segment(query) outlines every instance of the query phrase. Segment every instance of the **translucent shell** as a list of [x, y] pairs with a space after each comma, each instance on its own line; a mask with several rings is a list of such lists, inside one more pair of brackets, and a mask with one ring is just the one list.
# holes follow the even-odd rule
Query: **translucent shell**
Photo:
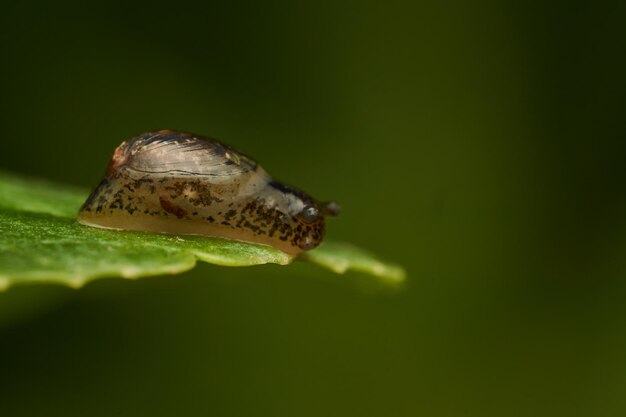
[[107, 175], [89, 197], [79, 212], [78, 222], [90, 226], [115, 229], [204, 235], [270, 245], [293, 255], [314, 248], [321, 242], [324, 232], [324, 216], [337, 215], [339, 208], [334, 202], [319, 203], [303, 192], [275, 181], [252, 159], [219, 142], [185, 133], [169, 131], [147, 133], [122, 143], [115, 151], [107, 170]]
[[116, 149], [110, 165], [108, 175], [123, 165], [138, 172], [150, 173], [156, 175], [161, 174], [171, 176], [183, 176], [187, 175], [217, 177], [229, 177], [248, 174], [255, 171], [257, 167], [256, 162], [219, 142], [201, 138], [185, 133], [169, 131], [162, 131], [154, 133], [147, 133], [122, 144]]

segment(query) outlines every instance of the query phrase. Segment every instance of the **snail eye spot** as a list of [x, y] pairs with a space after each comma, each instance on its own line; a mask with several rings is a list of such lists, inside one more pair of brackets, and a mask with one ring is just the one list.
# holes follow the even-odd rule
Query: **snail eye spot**
[[299, 218], [303, 220], [304, 222], [308, 223], [312, 223], [318, 220], [319, 220], [320, 216], [318, 209], [312, 206], [305, 206], [299, 214]]

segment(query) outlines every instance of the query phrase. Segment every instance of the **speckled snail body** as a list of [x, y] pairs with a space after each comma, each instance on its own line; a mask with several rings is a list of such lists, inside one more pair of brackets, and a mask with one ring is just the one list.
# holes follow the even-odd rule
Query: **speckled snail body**
[[293, 255], [314, 248], [321, 242], [324, 232], [324, 217], [337, 215], [339, 208], [334, 202], [320, 203], [301, 191], [274, 181], [265, 170], [252, 159], [219, 142], [186, 133], [165, 130], [143, 134], [122, 143], [115, 151], [107, 169], [107, 175], [89, 197], [80, 210], [77, 221], [85, 225], [104, 228], [211, 236], [269, 245]]

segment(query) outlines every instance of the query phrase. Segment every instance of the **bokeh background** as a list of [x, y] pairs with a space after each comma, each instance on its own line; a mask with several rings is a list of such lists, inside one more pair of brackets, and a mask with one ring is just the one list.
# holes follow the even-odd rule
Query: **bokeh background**
[[355, 243], [406, 267], [410, 278], [402, 291], [386, 291], [359, 274], [336, 275], [304, 262], [287, 267], [222, 268], [203, 264], [185, 274], [132, 281], [117, 279], [98, 280], [77, 291], [57, 286], [23, 286], [0, 294], [0, 415], [5, 416], [420, 416], [617, 416], [626, 414], [626, 118], [626, 7], [624, 2], [401, 2], [393, 1], [284, 2], [271, 0], [254, 2], [49, 2], [4, 1], [0, 18], [0, 168], [88, 188], [98, 183], [113, 149], [124, 139], [152, 129], [179, 129], [216, 137], [257, 158], [274, 176], [322, 198], [339, 200], [344, 212], [329, 223], [329, 237]]

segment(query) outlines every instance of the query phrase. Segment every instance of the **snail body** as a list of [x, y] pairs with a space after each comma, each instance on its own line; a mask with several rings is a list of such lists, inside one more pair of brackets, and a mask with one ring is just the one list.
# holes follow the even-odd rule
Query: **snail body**
[[334, 202], [320, 203], [301, 191], [277, 182], [254, 160], [219, 142], [186, 133], [165, 130], [143, 134], [122, 143], [115, 151], [108, 167], [106, 176], [81, 207], [78, 217], [79, 223], [90, 226], [113, 229], [201, 235], [224, 238], [269, 245], [295, 256], [320, 244], [324, 234], [324, 217], [338, 214], [338, 207]]

